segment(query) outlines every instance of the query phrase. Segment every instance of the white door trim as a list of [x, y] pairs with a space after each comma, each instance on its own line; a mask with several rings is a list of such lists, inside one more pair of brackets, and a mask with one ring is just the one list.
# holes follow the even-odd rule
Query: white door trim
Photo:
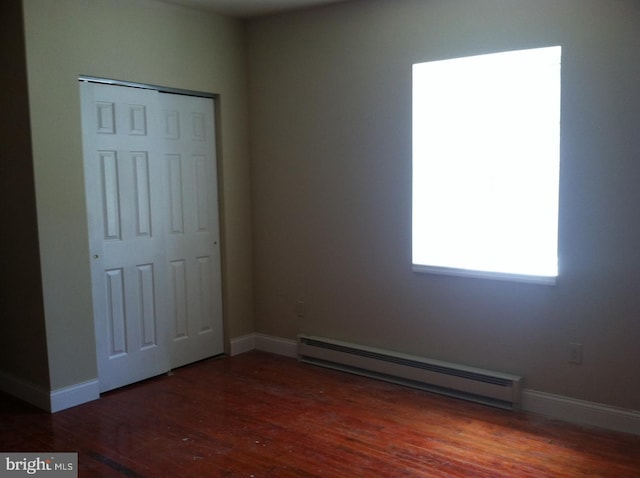
[[190, 96], [218, 99], [220, 95], [199, 91], [167, 87], [157, 85], [134, 82], [96, 77], [85, 75], [79, 75], [78, 80], [82, 82], [87, 82], [112, 85], [132, 87], [134, 88], [154, 90], [164, 93], [169, 93]]

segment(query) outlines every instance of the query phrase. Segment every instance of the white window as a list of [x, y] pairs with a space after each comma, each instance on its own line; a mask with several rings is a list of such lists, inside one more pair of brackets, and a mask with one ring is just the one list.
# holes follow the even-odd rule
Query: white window
[[560, 69], [561, 47], [557, 46], [413, 64], [413, 220], [412, 253], [414, 271], [431, 272], [553, 283], [558, 274], [557, 254], [560, 126]]

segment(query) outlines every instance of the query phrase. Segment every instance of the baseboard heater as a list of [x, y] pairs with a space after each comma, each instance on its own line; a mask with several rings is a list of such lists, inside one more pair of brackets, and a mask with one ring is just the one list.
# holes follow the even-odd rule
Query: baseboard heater
[[439, 361], [416, 356], [398, 353], [321, 337], [300, 335], [298, 343], [298, 356], [300, 361], [307, 363], [387, 381], [428, 391], [498, 407], [513, 410], [519, 409], [521, 404], [521, 395], [522, 377]]

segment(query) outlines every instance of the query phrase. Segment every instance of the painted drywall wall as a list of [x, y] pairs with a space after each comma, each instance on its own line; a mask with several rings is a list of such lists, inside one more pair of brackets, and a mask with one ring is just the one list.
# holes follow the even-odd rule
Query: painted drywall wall
[[3, 72], [0, 78], [0, 91], [5, 119], [0, 132], [0, 222], [3, 226], [1, 237], [0, 256], [0, 351], [0, 372], [7, 380], [24, 382], [43, 390], [48, 390], [49, 381], [46, 338], [42, 294], [33, 170], [31, 150], [22, 6], [20, 0], [8, 0], [0, 3], [0, 56]]
[[82, 74], [220, 94], [221, 187], [225, 316], [228, 336], [232, 337], [252, 332], [248, 147], [247, 143], [246, 62], [243, 25], [237, 21], [148, 0], [24, 0], [27, 64], [42, 276], [51, 385], [54, 390], [96, 378], [95, 339], [92, 313], [82, 155], [78, 76]]
[[[640, 411], [640, 383], [636, 364], [640, 363], [640, 253], [638, 249], [640, 189], [640, 136], [637, 129], [640, 106], [640, 3], [634, 0], [358, 0], [324, 8], [260, 19], [249, 22], [250, 99], [256, 331], [293, 339], [300, 331], [485, 368], [524, 375], [526, 388]], [[560, 274], [556, 286], [548, 286], [412, 273], [411, 266], [411, 65], [416, 62], [560, 44], [563, 49], [560, 227], [559, 240]], [[584, 344], [582, 365], [569, 364], [569, 345], [572, 341]]]

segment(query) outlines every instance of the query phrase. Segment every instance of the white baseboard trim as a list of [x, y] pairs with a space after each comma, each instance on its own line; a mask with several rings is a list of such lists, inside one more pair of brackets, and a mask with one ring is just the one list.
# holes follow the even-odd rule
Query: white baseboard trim
[[258, 350], [272, 353], [284, 356], [297, 358], [297, 341], [263, 334], [254, 333], [232, 339], [230, 340], [230, 355], [233, 356], [254, 350]]
[[601, 427], [606, 429], [640, 435], [640, 411], [619, 408], [597, 403], [526, 389], [523, 392], [523, 410], [561, 420], [582, 425]]
[[99, 383], [96, 379], [52, 391], [6, 373], [0, 371], [0, 390], [29, 403], [39, 408], [52, 413], [91, 401], [99, 398]]
[[50, 411], [53, 413], [92, 401], [100, 398], [99, 383], [97, 379], [92, 380], [55, 390], [50, 392]]
[[230, 340], [230, 347], [229, 351], [231, 356], [235, 356], [256, 349], [256, 345], [255, 334], [250, 334], [235, 338]]
[[267, 335], [259, 334], [255, 334], [256, 342], [256, 349], [263, 351], [294, 358], [298, 357], [297, 350], [298, 345], [296, 340], [285, 339]]
[[42, 387], [4, 372], [0, 371], [0, 390], [6, 393], [16, 397], [46, 411], [50, 411], [50, 400], [49, 391]]

